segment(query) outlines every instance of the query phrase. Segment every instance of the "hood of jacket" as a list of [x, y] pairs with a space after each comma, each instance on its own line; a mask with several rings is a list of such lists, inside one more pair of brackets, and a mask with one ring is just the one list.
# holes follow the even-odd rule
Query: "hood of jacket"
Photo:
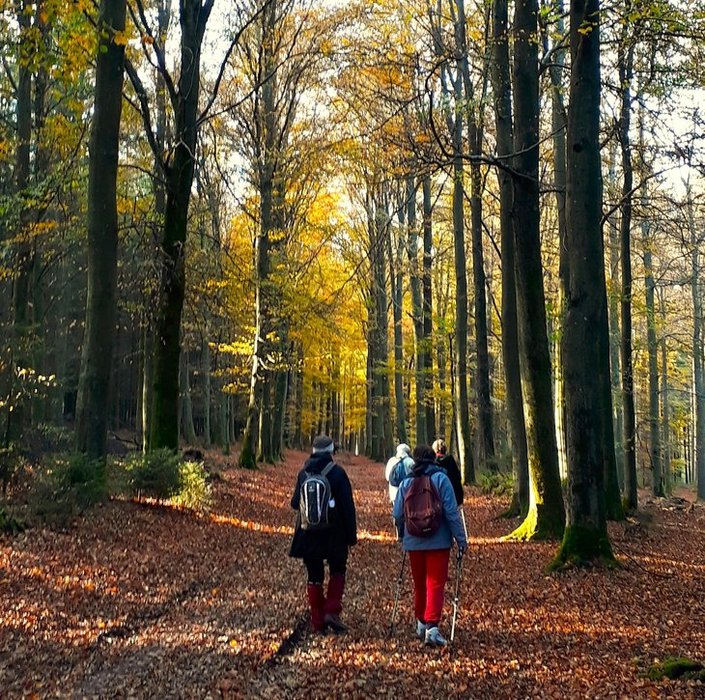
[[310, 473], [320, 473], [326, 466], [328, 464], [334, 461], [333, 455], [328, 452], [324, 452], [320, 453], [314, 453], [307, 459], [304, 465], [305, 470]]

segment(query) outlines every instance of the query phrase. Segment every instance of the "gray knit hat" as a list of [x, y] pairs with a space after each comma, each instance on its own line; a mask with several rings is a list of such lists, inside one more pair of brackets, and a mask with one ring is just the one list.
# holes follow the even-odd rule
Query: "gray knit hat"
[[329, 437], [325, 435], [318, 435], [313, 441], [312, 445], [313, 449], [313, 453], [318, 453], [327, 452], [334, 453], [334, 441]]

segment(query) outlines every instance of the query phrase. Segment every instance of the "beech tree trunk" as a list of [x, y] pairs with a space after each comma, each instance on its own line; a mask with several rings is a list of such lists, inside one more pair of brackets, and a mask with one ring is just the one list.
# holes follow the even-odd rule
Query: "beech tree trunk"
[[391, 235], [386, 237], [389, 265], [393, 318], [394, 360], [395, 427], [396, 439], [400, 442], [408, 443], [408, 439], [406, 431], [406, 409], [404, 396], [403, 373], [404, 360], [403, 355], [402, 312], [403, 294], [403, 282], [402, 271], [404, 242], [402, 237], [404, 233], [403, 215], [400, 209], [400, 218], [401, 228], [396, 253], [392, 249]]
[[188, 356], [188, 352], [183, 352], [181, 359], [181, 385], [180, 390], [181, 402], [181, 418], [182, 436], [188, 445], [193, 445], [197, 442], [194, 428], [192, 402], [190, 384], [190, 370]]
[[649, 405], [649, 423], [650, 443], [649, 447], [652, 473], [652, 495], [656, 497], [663, 497], [665, 493], [661, 460], [660, 411], [659, 386], [658, 345], [656, 329], [655, 284], [653, 273], [653, 257], [651, 246], [650, 226], [648, 221], [644, 221], [642, 225], [642, 231], [644, 242], [644, 256], [646, 299], [648, 365]]
[[560, 482], [553, 403], [551, 369], [547, 333], [540, 240], [538, 168], [539, 156], [538, 135], [539, 97], [537, 29], [538, 3], [534, 0], [518, 0], [515, 9], [514, 33], [515, 43], [513, 82], [515, 112], [514, 131], [514, 226], [520, 361], [527, 432], [527, 450], [530, 480], [530, 505], [526, 518], [509, 537], [517, 539], [561, 537], [564, 525], [564, 508]]
[[[623, 176], [620, 235], [622, 291], [621, 300], [621, 356], [624, 438], [624, 500], [626, 508], [633, 510], [637, 508], [636, 434], [632, 353], [632, 281], [631, 258], [631, 232], [633, 173], [630, 136], [631, 110], [631, 90], [630, 86], [633, 75], [633, 45], [626, 48], [626, 29], [618, 50], [618, 68], [621, 91], [621, 102], [619, 124], [619, 134], [622, 158]], [[631, 4], [627, 1], [627, 11]]]
[[[462, 78], [463, 61], [467, 59], [464, 39], [465, 33], [464, 21], [458, 15], [455, 22], [455, 31], [458, 55], [456, 76], [454, 82], [454, 116], [452, 128], [453, 160], [453, 189], [452, 200], [454, 255], [456, 298], [454, 340], [454, 418], [459, 466], [465, 483], [474, 483], [475, 474], [469, 417], [468, 371], [467, 366], [469, 325], [468, 320], [468, 298], [467, 265], [465, 243], [465, 229], [463, 143], [463, 119], [466, 106], [463, 101], [470, 96], [464, 94]], [[462, 0], [456, 0], [459, 7]]]
[[116, 193], [125, 47], [122, 42], [115, 42], [115, 32], [125, 30], [126, 0], [102, 0], [98, 18], [99, 39], [96, 63], [95, 97], [89, 149], [88, 220], [88, 290], [86, 308], [86, 321], [79, 383], [76, 434], [78, 450], [92, 460], [105, 461], [110, 375], [112, 362], [116, 315], [118, 223]]
[[[671, 494], [672, 490], [671, 449], [670, 414], [669, 397], [668, 366], [668, 357], [667, 334], [664, 333], [660, 343], [661, 361], [661, 404], [662, 408], [661, 415], [663, 455], [662, 465], [663, 469], [663, 479], [665, 495]], [[660, 305], [662, 325], [665, 329], [666, 325], [666, 306], [662, 291], [660, 295]]]
[[[624, 482], [624, 461], [623, 400], [621, 392], [620, 373], [620, 342], [619, 305], [620, 290], [619, 271], [619, 253], [620, 249], [619, 232], [614, 217], [610, 217], [609, 224], [609, 236], [610, 284], [608, 296], [609, 304], [610, 336], [610, 362], [613, 408], [615, 453], [618, 482], [620, 490]], [[613, 186], [616, 182], [614, 149], [610, 149], [609, 181]]]
[[203, 6], [200, 0], [182, 0], [180, 7], [181, 47], [180, 73], [175, 102], [175, 145], [171, 161], [165, 165], [167, 197], [161, 251], [162, 264], [157, 315], [155, 327], [154, 362], [154, 389], [149, 449], [165, 448], [178, 449], [178, 410], [180, 341], [181, 319], [185, 290], [185, 255], [188, 212], [193, 182], [198, 125], [197, 119], [200, 84], [200, 65], [202, 41], [212, 6], [212, 0], [207, 0]]
[[424, 175], [422, 182], [423, 196], [423, 335], [422, 346], [424, 377], [425, 428], [426, 430], [426, 442], [432, 442], [436, 435], [436, 421], [433, 392], [434, 386], [433, 363], [433, 330], [432, 273], [433, 230], [432, 223], [431, 179], [429, 175]]
[[416, 432], [416, 444], [429, 443], [426, 424], [426, 370], [425, 366], [426, 358], [425, 346], [424, 311], [422, 292], [422, 279], [419, 274], [418, 255], [418, 237], [416, 207], [416, 185], [413, 173], [406, 179], [406, 203], [400, 205], [400, 222], [404, 219], [403, 210], [406, 209], [407, 240], [407, 252], [409, 263], [413, 323], [415, 334], [415, 356]]
[[692, 190], [688, 184], [687, 191], [687, 202], [690, 233], [691, 255], [691, 291], [693, 303], [693, 356], [694, 412], [694, 474], [697, 485], [697, 496], [699, 501], [705, 501], [705, 363], [703, 333], [703, 311], [702, 288], [700, 281], [701, 272], [699, 259], [700, 255], [699, 248], [700, 242], [696, 231]]
[[[564, 31], [563, 6], [562, 0], [554, 0], [551, 5], [556, 21], [555, 32], [556, 38], [551, 46], [548, 40], [548, 31], [544, 30], [544, 49], [546, 53], [553, 48], [548, 69], [551, 85], [551, 120], [553, 151], [554, 182], [558, 229], [559, 271], [560, 280], [558, 306], [558, 322], [561, 329], [563, 325], [564, 303], [568, 281], [567, 249], [565, 245], [566, 233], [566, 138], [567, 118], [563, 96], [565, 49], [562, 45]], [[557, 431], [559, 470], [562, 475], [567, 474], [565, 435], [565, 397], [559, 341], [555, 345], [554, 387], [555, 416]]]
[[[500, 225], [502, 272], [502, 353], [505, 378], [509, 441], [514, 479], [512, 502], [507, 514], [527, 516], [529, 504], [529, 477], [519, 358], [516, 297], [515, 254], [514, 233], [512, 219], [513, 197], [513, 181], [508, 170], [500, 167], [497, 171], [500, 200]], [[493, 7], [493, 33], [494, 51], [491, 76], [493, 83], [497, 148], [497, 156], [508, 167], [513, 151], [513, 135], [511, 101], [511, 80], [508, 39], [508, 13], [506, 0], [495, 0]]]
[[610, 391], [609, 356], [609, 335], [601, 221], [602, 213], [602, 184], [599, 140], [600, 86], [599, 0], [571, 0], [570, 39], [572, 63], [568, 120], [566, 239], [569, 269], [566, 302], [565, 329], [561, 339], [566, 397], [566, 428], [568, 467], [568, 504], [565, 534], [554, 564], [579, 563], [596, 559], [614, 560], [607, 530], [604, 486], [604, 464], [609, 457], [605, 452], [607, 442], [603, 433], [612, 431], [610, 410], [607, 421], [603, 415], [605, 390]]

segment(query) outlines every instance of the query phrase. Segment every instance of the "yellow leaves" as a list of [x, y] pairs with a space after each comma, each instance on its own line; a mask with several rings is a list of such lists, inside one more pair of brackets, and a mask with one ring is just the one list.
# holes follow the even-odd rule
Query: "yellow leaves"
[[582, 23], [582, 24], [577, 30], [580, 34], [584, 36], [588, 36], [592, 32], [594, 28], [594, 24], [588, 21]]
[[113, 37], [113, 41], [116, 45], [121, 46], [126, 46], [128, 42], [128, 36], [126, 32], [122, 31], [116, 31]]
[[252, 343], [250, 339], [246, 340], [234, 341], [230, 343], [220, 343], [216, 345], [219, 353], [248, 357], [252, 354]]

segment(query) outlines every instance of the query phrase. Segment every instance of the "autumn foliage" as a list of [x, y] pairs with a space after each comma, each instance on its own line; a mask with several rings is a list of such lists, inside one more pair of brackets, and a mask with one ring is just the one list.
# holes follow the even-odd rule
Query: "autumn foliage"
[[[465, 508], [471, 538], [462, 573], [459, 617], [454, 647], [442, 651], [425, 649], [412, 634], [411, 581], [405, 578], [395, 633], [387, 636], [401, 554], [392, 534], [384, 479], [380, 465], [347, 454], [339, 457], [354, 484], [361, 542], [352, 550], [343, 616], [353, 630], [345, 636], [312, 636], [307, 630], [303, 567], [286, 556], [294, 518], [288, 502], [304, 453], [288, 452], [284, 464], [253, 472], [231, 468], [237, 458], [208, 455], [207, 466], [223, 476], [213, 484], [213, 510], [200, 515], [170, 506], [115, 500], [87, 512], [62, 533], [38, 528], [0, 540], [0, 684], [4, 697], [142, 697], [313, 698], [336, 697], [595, 698], [702, 697], [705, 689], [698, 680], [649, 680], [648, 669], [656, 661], [685, 655], [698, 660], [705, 658], [702, 619], [696, 612], [705, 594], [702, 554], [705, 546], [705, 511], [678, 499], [647, 502], [639, 519], [609, 526], [620, 570], [579, 570], [549, 575], [543, 570], [556, 544], [500, 542], [513, 523], [496, 517], [506, 505], [496, 497], [469, 490]], [[448, 629], [454, 575], [451, 571], [442, 626]]]

